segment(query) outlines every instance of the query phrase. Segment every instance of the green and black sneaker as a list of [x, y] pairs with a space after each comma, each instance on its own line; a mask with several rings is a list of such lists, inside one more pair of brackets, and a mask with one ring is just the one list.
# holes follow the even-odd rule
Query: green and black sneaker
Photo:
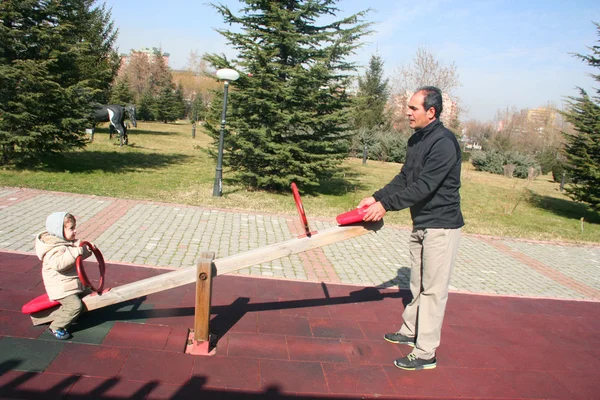
[[408, 345], [414, 348], [416, 339], [414, 337], [410, 337], [403, 335], [399, 333], [387, 333], [384, 335], [384, 339], [389, 342], [397, 344], [403, 344]]
[[411, 353], [405, 357], [396, 359], [394, 362], [395, 366], [401, 369], [408, 370], [418, 370], [431, 369], [436, 368], [436, 357], [427, 360], [418, 358], [417, 356]]

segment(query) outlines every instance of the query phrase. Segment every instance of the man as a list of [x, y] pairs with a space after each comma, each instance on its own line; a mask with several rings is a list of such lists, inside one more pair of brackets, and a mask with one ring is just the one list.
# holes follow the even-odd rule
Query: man
[[444, 127], [439, 118], [442, 111], [442, 94], [438, 88], [427, 86], [418, 89], [409, 101], [407, 113], [409, 124], [415, 131], [408, 141], [406, 161], [398, 175], [384, 187], [361, 201], [358, 207], [369, 206], [363, 221], [380, 221], [387, 211], [395, 211], [410, 207], [413, 227], [409, 243], [411, 266], [410, 287], [413, 299], [403, 313], [404, 323], [398, 332], [385, 334], [384, 339], [393, 343], [405, 344], [414, 347], [411, 353], [393, 362], [399, 368], [409, 370], [431, 369], [436, 367], [435, 353], [440, 342], [442, 325], [448, 294], [448, 288], [460, 237], [460, 229], [464, 224], [460, 206], [461, 149], [453, 133]]

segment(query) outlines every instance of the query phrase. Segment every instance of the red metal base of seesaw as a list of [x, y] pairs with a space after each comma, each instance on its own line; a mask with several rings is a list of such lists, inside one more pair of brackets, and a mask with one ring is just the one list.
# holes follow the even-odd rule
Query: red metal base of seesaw
[[186, 354], [205, 356], [214, 356], [216, 353], [216, 348], [211, 345], [215, 339], [214, 335], [210, 334], [208, 340], [203, 341], [195, 340], [194, 335], [195, 335], [194, 330], [190, 330], [189, 333], [185, 351]]

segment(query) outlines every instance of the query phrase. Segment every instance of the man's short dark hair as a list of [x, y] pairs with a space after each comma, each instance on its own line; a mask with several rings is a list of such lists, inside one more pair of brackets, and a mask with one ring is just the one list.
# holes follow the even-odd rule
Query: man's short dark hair
[[435, 118], [439, 118], [443, 110], [443, 103], [442, 94], [441, 90], [436, 87], [432, 86], [424, 86], [417, 89], [416, 93], [421, 92], [421, 91], [425, 93], [423, 104], [425, 111], [429, 110], [432, 106], [435, 110]]

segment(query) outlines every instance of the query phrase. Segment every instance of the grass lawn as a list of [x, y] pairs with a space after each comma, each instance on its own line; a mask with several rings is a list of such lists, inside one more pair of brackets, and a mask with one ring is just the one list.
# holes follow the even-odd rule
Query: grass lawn
[[[296, 215], [296, 210], [291, 193], [280, 194], [258, 191], [249, 191], [228, 181], [231, 172], [224, 168], [223, 198], [214, 198], [212, 194], [216, 162], [207, 154], [211, 141], [199, 128], [193, 140], [191, 124], [170, 124], [138, 122], [138, 128], [129, 129], [129, 146], [119, 147], [116, 139], [109, 141], [107, 128], [97, 130], [94, 141], [86, 149], [48, 160], [45, 165], [34, 169], [17, 169], [8, 166], [0, 170], [0, 185], [116, 197], [127, 199], [138, 199], [221, 208]], [[553, 182], [550, 176], [540, 176], [531, 182], [475, 171], [469, 163], [464, 163], [462, 175], [462, 207], [466, 222], [464, 232], [498, 236], [505, 236], [541, 240], [553, 240], [600, 243], [600, 215], [587, 210], [584, 205], [573, 202], [559, 190], [559, 185]], [[359, 159], [349, 159], [341, 165], [338, 178], [323, 184], [317, 193], [301, 197], [308, 217], [331, 218], [356, 206], [360, 200], [385, 184], [399, 171], [399, 164], [370, 161], [364, 166]], [[411, 226], [409, 210], [387, 213], [385, 220], [387, 224]]]

